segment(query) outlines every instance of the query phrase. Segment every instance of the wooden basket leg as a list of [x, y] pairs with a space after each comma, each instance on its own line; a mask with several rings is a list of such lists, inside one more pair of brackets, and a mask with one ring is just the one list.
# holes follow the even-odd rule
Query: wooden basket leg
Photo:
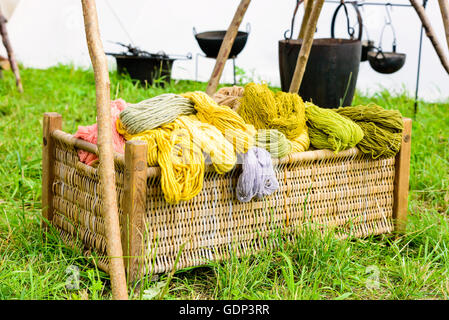
[[408, 118], [403, 118], [404, 125], [403, 134], [401, 147], [399, 152], [396, 156], [395, 165], [395, 171], [393, 207], [393, 217], [395, 225], [394, 229], [396, 233], [401, 233], [405, 231], [407, 217], [408, 205], [409, 174], [410, 170], [411, 140], [412, 120]]
[[139, 278], [143, 264], [144, 219], [146, 208], [147, 186], [147, 144], [142, 141], [127, 141], [125, 147], [125, 166], [124, 189], [124, 198], [123, 205], [124, 221], [122, 236], [122, 243], [125, 259], [125, 265], [127, 272], [128, 284]]
[[59, 114], [54, 112], [44, 113], [43, 124], [43, 142], [42, 165], [42, 217], [43, 215], [42, 226], [46, 231], [48, 227], [46, 221], [52, 221], [53, 217], [53, 194], [52, 187], [54, 179], [54, 173], [55, 151], [54, 141], [52, 137], [52, 133], [53, 131], [62, 129], [62, 116]]

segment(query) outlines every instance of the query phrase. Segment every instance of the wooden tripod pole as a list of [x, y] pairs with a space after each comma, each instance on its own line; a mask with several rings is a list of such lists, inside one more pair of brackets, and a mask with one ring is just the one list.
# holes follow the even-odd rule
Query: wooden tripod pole
[[305, 10], [303, 18], [301, 24], [301, 26], [299, 34], [298, 39], [303, 39], [304, 37], [305, 31], [307, 27], [309, 20], [311, 12], [313, 5], [313, 1], [311, 0], [304, 0], [304, 4]]
[[113, 299], [120, 300], [128, 300], [125, 270], [124, 265], [117, 205], [117, 200], [115, 184], [115, 169], [113, 156], [114, 152], [112, 138], [112, 129], [110, 99], [110, 83], [106, 56], [104, 52], [100, 36], [95, 0], [82, 0], [83, 12], [86, 36], [89, 52], [93, 67], [95, 76], [98, 131], [99, 169], [100, 182], [103, 199], [102, 214], [104, 218], [106, 232], [107, 254], [109, 257], [109, 272], [111, 279], [111, 283]]
[[438, 0], [443, 22], [448, 49], [449, 49], [449, 0]]
[[314, 35], [321, 10], [324, 4], [324, 0], [319, 0], [313, 1], [309, 0], [309, 2], [313, 2], [313, 6], [308, 20], [307, 25], [299, 54], [298, 55], [297, 61], [295, 69], [290, 86], [289, 92], [293, 93], [297, 93], [299, 90], [305, 70], [310, 52], [313, 42]]
[[219, 83], [226, 61], [228, 58], [234, 42], [238, 32], [238, 29], [243, 19], [245, 13], [249, 5], [251, 0], [241, 0], [233, 19], [228, 29], [224, 38], [217, 57], [216, 59], [216, 63], [209, 81], [206, 91], [208, 95], [212, 96], [215, 92]]
[[424, 7], [415, 0], [410, 0], [411, 3], [418, 15], [426, 32], [427, 36], [431, 42], [444, 68], [449, 75], [449, 62], [445, 54], [443, 49], [438, 40], [432, 27], [425, 11]]
[[6, 24], [7, 20], [6, 19], [3, 15], [0, 7], [0, 35], [1, 33], [3, 43], [8, 55], [9, 62], [16, 79], [16, 84], [18, 91], [22, 93], [23, 91], [23, 87], [21, 81], [19, 70], [18, 66], [15, 59], [14, 54], [9, 38], [7, 31]]

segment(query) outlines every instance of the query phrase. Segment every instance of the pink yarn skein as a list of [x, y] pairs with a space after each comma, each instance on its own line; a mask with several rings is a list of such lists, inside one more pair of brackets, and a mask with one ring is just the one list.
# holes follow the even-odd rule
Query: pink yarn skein
[[[127, 107], [127, 103], [122, 99], [118, 99], [111, 102], [111, 119], [113, 140], [114, 150], [119, 153], [124, 153], [125, 139], [117, 132], [116, 127], [116, 121], [118, 118], [121, 111], [122, 111]], [[97, 123], [89, 126], [78, 126], [78, 130], [74, 135], [74, 137], [81, 139], [94, 144], [97, 144], [97, 139], [98, 135], [97, 128]], [[80, 161], [88, 165], [92, 165], [98, 158], [97, 155], [88, 152], [83, 150], [79, 150], [78, 154]]]

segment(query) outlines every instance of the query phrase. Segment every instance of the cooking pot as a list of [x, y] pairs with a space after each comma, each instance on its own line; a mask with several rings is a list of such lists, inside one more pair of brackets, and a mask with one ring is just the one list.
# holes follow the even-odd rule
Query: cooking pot
[[[217, 57], [222, 43], [227, 31], [226, 30], [210, 31], [202, 32], [197, 34], [195, 27], [193, 27], [193, 33], [201, 49], [207, 57], [211, 58], [215, 58]], [[238, 31], [237, 35], [234, 42], [230, 52], [229, 57], [235, 57], [242, 51], [246, 44], [250, 31], [250, 24], [248, 23], [246, 32]]]
[[[385, 24], [382, 29], [379, 43], [379, 47], [374, 50], [375, 51], [368, 52], [368, 59], [371, 67], [376, 71], [380, 73], [386, 74], [390, 74], [396, 72], [402, 68], [405, 63], [406, 58], [406, 54], [396, 52], [397, 43], [395, 31], [393, 26], [391, 20], [389, 9], [390, 4], [386, 4], [386, 8], [388, 19], [385, 20]], [[384, 32], [386, 27], [390, 27], [393, 33], [393, 37], [392, 52], [384, 52], [382, 49], [382, 40]]]
[[400, 53], [396, 53], [396, 47], [394, 44], [393, 48], [393, 52], [383, 52], [379, 47], [376, 52], [374, 51], [368, 52], [368, 59], [371, 67], [376, 71], [380, 73], [386, 74], [390, 74], [396, 72], [402, 68], [405, 63], [406, 58], [406, 54]]
[[161, 51], [157, 53], [151, 53], [130, 45], [125, 45], [116, 41], [115, 43], [129, 49], [125, 52], [119, 53], [105, 53], [115, 57], [117, 65], [117, 73], [121, 75], [124, 74], [129, 74], [130, 78], [134, 80], [138, 80], [142, 85], [152, 85], [157, 80], [161, 81], [158, 84], [164, 87], [165, 83], [169, 83], [171, 80], [171, 73], [173, 64], [175, 60], [189, 59], [193, 58], [189, 52], [186, 56], [178, 55], [168, 55]]

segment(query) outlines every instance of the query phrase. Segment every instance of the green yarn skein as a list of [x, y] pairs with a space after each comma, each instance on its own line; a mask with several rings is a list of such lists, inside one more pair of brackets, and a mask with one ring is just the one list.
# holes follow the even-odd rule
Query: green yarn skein
[[339, 114], [335, 110], [321, 108], [310, 102], [306, 102], [306, 111], [307, 125], [309, 128], [310, 141], [312, 146], [318, 149], [328, 149], [332, 150], [336, 153], [356, 146], [363, 138], [364, 134], [362, 129], [353, 121]]
[[362, 152], [370, 155], [373, 159], [382, 158], [389, 158], [394, 156], [400, 150], [402, 139], [403, 123], [401, 113], [397, 110], [387, 110], [375, 104], [370, 104], [365, 106], [361, 105], [357, 106], [341, 107], [336, 110], [337, 113], [354, 121], [361, 127], [364, 133], [364, 138], [356, 145]]

